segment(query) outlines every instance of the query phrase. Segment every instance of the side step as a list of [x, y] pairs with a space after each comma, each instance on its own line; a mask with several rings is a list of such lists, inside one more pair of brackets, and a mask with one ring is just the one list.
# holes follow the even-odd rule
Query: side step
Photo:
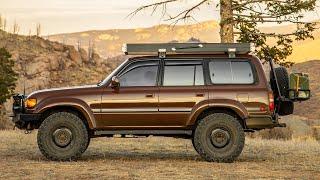
[[192, 130], [98, 130], [94, 132], [94, 135], [98, 136], [105, 135], [113, 135], [117, 134], [126, 135], [192, 135]]

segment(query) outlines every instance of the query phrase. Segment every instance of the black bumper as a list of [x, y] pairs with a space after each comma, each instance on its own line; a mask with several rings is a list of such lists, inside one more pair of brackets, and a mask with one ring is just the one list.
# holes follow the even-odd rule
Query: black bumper
[[27, 114], [17, 113], [19, 114], [15, 114], [12, 116], [12, 120], [16, 126], [17, 127], [20, 129], [26, 129], [31, 128], [39, 122], [41, 115], [42, 114]]
[[256, 115], [258, 116], [251, 116], [250, 118], [246, 119], [246, 124], [248, 129], [252, 129], [256, 130], [267, 129], [278, 127], [286, 127], [286, 125], [285, 123], [281, 123], [277, 120], [279, 119], [278, 115], [273, 116], [275, 117], [269, 116], [260, 116]]
[[25, 107], [24, 104], [25, 96], [23, 95], [16, 95], [12, 97], [14, 98], [12, 110], [13, 110], [12, 120], [15, 125], [20, 129], [28, 129], [28, 127], [31, 127], [39, 122], [39, 120], [41, 116], [40, 114], [34, 114], [26, 113]]

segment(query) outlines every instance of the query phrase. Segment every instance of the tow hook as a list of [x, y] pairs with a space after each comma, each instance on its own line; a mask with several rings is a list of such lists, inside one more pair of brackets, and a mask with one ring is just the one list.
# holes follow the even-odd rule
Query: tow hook
[[30, 122], [27, 126], [26, 131], [25, 129], [25, 134], [31, 134], [32, 130]]

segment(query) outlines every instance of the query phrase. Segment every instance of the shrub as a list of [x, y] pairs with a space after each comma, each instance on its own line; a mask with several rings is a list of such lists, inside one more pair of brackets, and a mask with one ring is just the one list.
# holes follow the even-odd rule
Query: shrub
[[7, 129], [12, 127], [12, 125], [10, 121], [9, 122], [9, 117], [8, 117], [4, 108], [5, 107], [0, 107], [0, 130], [2, 130]]
[[14, 91], [15, 87], [15, 83], [17, 79], [17, 75], [14, 71], [13, 69], [14, 65], [14, 61], [11, 58], [11, 54], [4, 48], [0, 48], [0, 105], [1, 105], [6, 102], [6, 100], [10, 98]]
[[284, 128], [276, 128], [263, 130], [253, 133], [252, 132], [249, 136], [253, 138], [257, 138], [256, 137], [264, 139], [268, 139], [285, 140], [290, 140], [292, 139], [293, 131], [288, 127]]
[[312, 130], [312, 137], [318, 141], [320, 141], [320, 128], [316, 127], [313, 127]]

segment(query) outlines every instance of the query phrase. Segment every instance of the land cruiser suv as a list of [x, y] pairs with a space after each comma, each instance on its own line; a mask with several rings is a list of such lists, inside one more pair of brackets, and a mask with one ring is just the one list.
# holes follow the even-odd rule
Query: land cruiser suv
[[28, 130], [38, 129], [38, 146], [44, 156], [52, 160], [70, 160], [78, 158], [87, 148], [91, 138], [102, 137], [111, 137], [117, 134], [124, 138], [128, 135], [141, 136], [166, 136], [186, 138], [191, 138], [196, 151], [207, 161], [226, 162], [231, 162], [240, 155], [245, 143], [245, 132], [284, 126], [278, 122], [278, 115], [287, 115], [292, 113], [294, 100], [305, 100], [309, 98], [310, 94], [308, 87], [303, 89], [298, 85], [296, 89], [290, 89], [288, 74], [285, 68], [274, 68], [271, 60], [271, 79], [267, 78], [260, 60], [251, 53], [252, 49], [251, 44], [177, 43], [168, 44], [128, 44], [124, 46], [125, 53], [132, 56], [116, 69], [103, 81], [97, 85], [43, 90], [34, 92], [27, 96], [23, 95], [14, 95], [13, 113], [13, 120], [18, 128]]

